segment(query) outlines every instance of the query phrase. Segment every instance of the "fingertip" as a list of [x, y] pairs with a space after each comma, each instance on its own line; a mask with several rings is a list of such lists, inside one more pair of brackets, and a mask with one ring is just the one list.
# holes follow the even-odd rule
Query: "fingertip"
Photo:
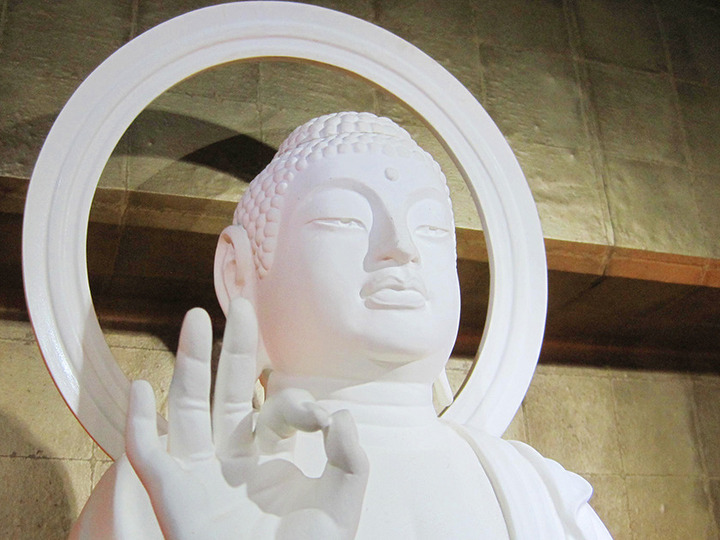
[[315, 402], [308, 401], [303, 404], [310, 414], [316, 426], [313, 430], [322, 430], [328, 428], [330, 424], [330, 416], [326, 410], [321, 406]]
[[126, 423], [126, 451], [132, 462], [141, 460], [144, 455], [155, 448], [157, 439], [157, 428], [155, 416], [155, 398], [152, 386], [146, 380], [136, 380], [131, 383], [129, 408]]
[[135, 414], [146, 412], [148, 405], [152, 405], [153, 411], [155, 398], [154, 391], [150, 383], [145, 380], [135, 380], [131, 383], [129, 407], [131, 412]]
[[194, 307], [187, 312], [185, 316], [185, 320], [191, 319], [195, 320], [202, 321], [209, 324], [210, 322], [210, 317], [206, 310], [200, 307]]
[[337, 441], [341, 441], [348, 444], [353, 445], [358, 443], [358, 435], [354, 420], [348, 410], [339, 410], [332, 414], [328, 420], [328, 426], [325, 430], [329, 440], [333, 444]]
[[353, 418], [349, 411], [341, 410], [332, 414], [329, 419], [329, 427], [324, 430], [325, 436], [325, 447], [329, 463], [347, 473], [362, 476], [368, 474], [369, 466], [367, 456], [360, 445], [357, 429]]
[[182, 353], [194, 358], [203, 358], [208, 357], [212, 347], [212, 329], [211, 320], [207, 312], [201, 308], [197, 307], [188, 311], [184, 318], [180, 335], [178, 347], [178, 352]]

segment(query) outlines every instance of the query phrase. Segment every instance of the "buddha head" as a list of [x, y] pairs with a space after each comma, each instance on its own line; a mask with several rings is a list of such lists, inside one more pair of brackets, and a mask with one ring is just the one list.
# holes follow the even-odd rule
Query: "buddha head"
[[444, 366], [454, 342], [459, 319], [459, 295], [453, 215], [445, 178], [435, 160], [415, 143], [408, 133], [392, 121], [369, 113], [345, 112], [318, 117], [297, 128], [282, 144], [272, 161], [252, 182], [237, 207], [233, 223], [221, 234], [215, 264], [216, 293], [224, 310], [238, 294], [250, 300], [255, 307], [262, 342], [272, 369], [291, 375], [334, 377], [360, 381], [382, 378], [431, 383]]

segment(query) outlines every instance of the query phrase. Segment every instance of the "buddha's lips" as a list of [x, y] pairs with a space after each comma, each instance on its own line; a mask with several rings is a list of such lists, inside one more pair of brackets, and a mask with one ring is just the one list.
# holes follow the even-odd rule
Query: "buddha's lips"
[[375, 309], [418, 309], [423, 307], [427, 300], [427, 294], [424, 285], [420, 279], [416, 278], [405, 279], [394, 275], [387, 275], [370, 279], [362, 288], [360, 294], [367, 307]]

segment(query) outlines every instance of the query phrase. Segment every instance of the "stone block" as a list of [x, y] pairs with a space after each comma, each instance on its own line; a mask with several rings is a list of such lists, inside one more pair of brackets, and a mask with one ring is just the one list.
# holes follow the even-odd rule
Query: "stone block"
[[0, 342], [0, 360], [3, 376], [0, 380], [0, 413], [2, 417], [0, 424], [0, 456], [43, 458], [61, 458], [88, 459], [92, 451], [92, 442], [65, 404], [54, 386], [43, 362], [37, 346], [34, 342], [4, 341]]
[[611, 380], [584, 376], [553, 375], [543, 373], [535, 376], [524, 402], [524, 407], [530, 444], [545, 456], [556, 460], [571, 471], [579, 473], [599, 473], [610, 474], [623, 472], [616, 430], [613, 394]]
[[720, 201], [720, 172], [713, 174], [707, 174], [696, 172], [694, 176], [693, 190], [695, 195], [695, 200], [698, 206], [700, 218], [699, 219], [702, 231], [704, 232], [705, 240], [706, 252], [708, 256], [714, 259], [720, 259], [720, 244], [717, 239], [720, 238], [720, 213], [718, 210], [718, 201]]
[[102, 460], [100, 461], [94, 461], [92, 464], [92, 488], [94, 488], [107, 470], [109, 469], [113, 462], [109, 460]]
[[170, 89], [168, 93], [218, 100], [242, 103], [248, 103], [256, 101], [259, 77], [259, 61], [239, 61], [212, 67], [180, 82]]
[[662, 161], [684, 164], [686, 160], [683, 149], [681, 125], [677, 112], [676, 95], [668, 75], [644, 73], [612, 66], [589, 65], [588, 68], [594, 105], [600, 130], [600, 142], [605, 151], [641, 160]]
[[696, 170], [719, 174], [720, 170], [720, 109], [716, 106], [720, 100], [720, 88], [705, 87], [687, 83], [677, 83], [679, 97], [680, 109], [685, 128], [691, 161], [691, 166]]
[[457, 394], [464, 383], [473, 365], [474, 359], [469, 357], [451, 357], [446, 366], [446, 371], [453, 394]]
[[695, 198], [691, 176], [688, 170], [682, 167], [625, 159], [617, 157], [608, 157], [607, 164], [609, 173], [606, 184], [616, 246], [659, 252], [699, 256], [708, 256], [707, 247]]
[[589, 366], [575, 365], [556, 365], [539, 363], [534, 374], [539, 375], [544, 375], [548, 377], [559, 376], [575, 376], [612, 379], [612, 378], [624, 375], [625, 372], [618, 370], [611, 370], [606, 368]]
[[657, 15], [652, 5], [644, 0], [578, 0], [575, 5], [583, 51], [585, 58], [653, 72], [667, 72], [668, 68]]
[[[130, 153], [130, 144], [129, 137], [126, 133], [117, 143], [101, 174], [98, 184], [98, 188], [105, 188], [111, 190], [123, 190], [127, 188], [127, 160]], [[105, 219], [102, 215], [98, 215], [99, 209], [95, 208], [96, 218]], [[96, 198], [93, 202], [97, 207], [97, 191]]]
[[172, 2], [168, 2], [163, 0], [144, 0], [138, 4], [136, 28], [136, 34], [140, 34], [165, 21], [194, 10], [213, 5], [227, 3], [233, 0], [176, 0]]
[[562, 2], [555, 0], [545, 0], [530, 2], [523, 0], [482, 0], [473, 2], [474, 22], [480, 43], [516, 50], [540, 50], [556, 53], [566, 53], [569, 49], [568, 31]]
[[704, 6], [669, 0], [659, 1], [661, 18], [667, 36], [668, 48], [674, 74], [679, 79], [717, 86], [720, 85], [720, 34], [717, 29], [720, 25], [720, 14], [717, 10], [717, 3], [710, 1]]
[[371, 21], [375, 13], [374, 1], [370, 0], [310, 0], [303, 3], [305, 3], [335, 10], [366, 20]]
[[571, 148], [588, 148], [589, 140], [582, 112], [581, 92], [572, 58], [532, 51], [515, 52], [488, 46], [481, 46], [480, 50], [487, 90], [486, 108], [512, 146], [516, 142], [529, 142]]
[[[93, 464], [93, 470], [97, 469], [96, 468], [94, 464], [102, 462], [113, 462], [109, 455], [105, 453], [99, 445], [95, 444], [93, 446], [93, 452], [91, 461]], [[96, 467], [102, 469], [101, 465], [100, 467]]]
[[490, 277], [489, 268], [487, 264], [474, 260], [460, 259], [457, 264], [461, 293], [461, 308], [460, 327], [471, 329], [479, 333], [483, 329], [489, 301]]
[[704, 539], [717, 538], [718, 532], [710, 511], [710, 505], [701, 479], [696, 477], [674, 476], [626, 476], [630, 522], [633, 538], [648, 539], [652, 538], [673, 539]]
[[704, 461], [705, 469], [710, 476], [720, 476], [720, 448], [718, 444], [720, 437], [720, 379], [707, 377], [694, 383], [694, 394], [698, 418], [698, 436], [700, 444], [700, 451]]
[[388, 0], [377, 4], [375, 22], [381, 26], [405, 39], [422, 50], [438, 62], [457, 78], [477, 97], [481, 97], [481, 75], [475, 27], [469, 23], [472, 19], [471, 3], [467, 0], [458, 0], [451, 2], [445, 2], [441, 0], [423, 0], [411, 3], [395, 0]]
[[376, 89], [376, 103], [374, 112], [379, 115], [387, 117], [399, 124], [407, 129], [411, 127], [420, 127], [428, 129], [428, 127], [416, 112], [411, 109], [403, 102], [382, 88]]
[[712, 507], [712, 515], [714, 516], [716, 528], [720, 530], [720, 480], [716, 479], [711, 479], [709, 482], [709, 490], [711, 499]]
[[261, 169], [260, 160], [273, 152], [259, 141], [260, 127], [258, 110], [255, 103], [242, 103], [166, 92], [153, 102], [135, 121], [130, 128], [132, 157], [128, 161], [128, 188], [136, 190], [204, 198], [237, 200], [247, 181], [253, 178]]
[[119, 365], [129, 380], [146, 380], [151, 383], [155, 391], [156, 401], [158, 412], [167, 416], [167, 398], [174, 367], [175, 359], [174, 354], [168, 351], [158, 350], [125, 348], [113, 347], [112, 352]]
[[[653, 378], [636, 378], [613, 381], [617, 415], [617, 429], [619, 434], [624, 470], [627, 475], [700, 475], [702, 471], [697, 445], [692, 388], [689, 379], [676, 376], [659, 377]], [[648, 508], [647, 504], [637, 507], [631, 499], [630, 508]], [[646, 534], [639, 537], [653, 537]]]
[[88, 273], [92, 276], [111, 276], [114, 270], [115, 258], [117, 252], [120, 236], [120, 227], [106, 224], [93, 222], [88, 224], [87, 251], [87, 259]]
[[629, 519], [627, 493], [625, 481], [622, 475], [610, 475], [584, 474], [583, 476], [592, 484], [594, 491], [590, 503], [612, 535], [614, 540], [632, 540]]
[[0, 457], [0, 477], [3, 487], [0, 493], [0, 537], [11, 539], [66, 539], [72, 525], [90, 493], [91, 485], [90, 477], [91, 469], [90, 462], [83, 460], [33, 459]]
[[[235, 181], [235, 185], [214, 199], [138, 191], [129, 193], [125, 218], [125, 225], [133, 227], [145, 227], [175, 231], [184, 231], [212, 235], [214, 243], [222, 230], [232, 222], [237, 203], [247, 186], [244, 182]], [[195, 172], [208, 172], [195, 167]]]
[[30, 323], [26, 320], [2, 320], [0, 323], [0, 340], [7, 341], [7, 340], [20, 341], [29, 344], [35, 344], [35, 337]]
[[320, 115], [344, 111], [373, 111], [375, 104], [375, 88], [365, 81], [336, 69], [306, 63], [283, 61], [263, 62], [260, 66], [260, 80], [258, 96], [261, 112], [263, 142], [275, 148], [298, 126], [307, 121]]
[[112, 188], [98, 187], [95, 192], [89, 216], [89, 221], [100, 224], [118, 226], [122, 224], [127, 209], [128, 193], [125, 188]]
[[52, 77], [36, 77], [7, 66], [0, 57], [0, 103], [2, 103], [2, 114], [0, 114], [0, 174], [24, 178], [29, 178], [42, 145], [58, 113], [77, 87], [78, 82]]
[[502, 438], [508, 440], [514, 440], [529, 443], [527, 432], [524, 409], [521, 405], [502, 437]]
[[24, 210], [25, 199], [29, 183], [27, 179], [23, 178], [4, 176], [0, 176], [0, 193], [2, 193], [0, 200], [0, 212], [12, 214], [22, 214]]
[[72, 81], [78, 84], [96, 67], [125, 42], [129, 38], [132, 12], [132, 0], [101, 0], [97, 1], [77, 0], [62, 2], [48, 2], [41, 0], [24, 0], [7, 2], [7, 23], [4, 31], [1, 61], [7, 66], [13, 66], [41, 78], [57, 78]]
[[194, 280], [200, 283], [209, 283], [212, 279], [214, 254], [217, 238], [213, 236], [196, 234], [180, 231], [143, 228], [128, 228], [124, 233], [120, 240], [115, 273], [121, 276], [150, 277], [163, 277], [167, 279], [183, 279]]
[[531, 188], [540, 217], [545, 238], [605, 245], [612, 244], [613, 237], [607, 199], [601, 177], [597, 174], [589, 151], [584, 149], [561, 148], [517, 141], [513, 145], [515, 153]]
[[[138, 11], [138, 33], [143, 32], [154, 26], [172, 18], [194, 10], [213, 5], [227, 3], [234, 0], [177, 0], [170, 2], [159, 0], [143, 0]], [[304, 2], [306, 3], [333, 9], [366, 19], [371, 19], [373, 12], [371, 0], [309, 0]]]

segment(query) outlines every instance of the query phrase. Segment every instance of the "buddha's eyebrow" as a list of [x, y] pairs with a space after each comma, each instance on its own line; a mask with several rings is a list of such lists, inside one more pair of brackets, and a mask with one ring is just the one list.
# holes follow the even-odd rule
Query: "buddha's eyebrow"
[[318, 193], [331, 189], [346, 189], [357, 193], [364, 197], [372, 204], [382, 204], [382, 199], [375, 191], [360, 180], [356, 178], [348, 177], [331, 177], [331, 178], [312, 189], [308, 195], [310, 197]]
[[435, 203], [439, 204], [447, 220], [454, 223], [454, 215], [451, 201], [447, 192], [437, 187], [427, 186], [409, 193], [405, 202], [405, 206], [408, 210], [415, 205], [424, 201], [432, 201]]
[[423, 199], [433, 199], [451, 208], [451, 202], [448, 194], [444, 191], [435, 187], [424, 187], [407, 194], [411, 204]]

